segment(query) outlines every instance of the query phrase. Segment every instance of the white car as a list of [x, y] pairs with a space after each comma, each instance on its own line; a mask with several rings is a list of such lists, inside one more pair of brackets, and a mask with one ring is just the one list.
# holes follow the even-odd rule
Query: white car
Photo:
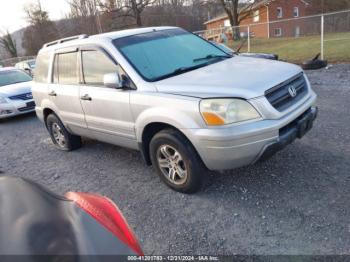
[[33, 71], [34, 73], [36, 62], [35, 64], [35, 59], [30, 59], [32, 60], [28, 60], [20, 62], [15, 65], [15, 68], [25, 71], [27, 74], [33, 77]]
[[1, 68], [0, 71], [0, 119], [11, 117], [17, 115], [33, 112], [35, 109], [35, 103], [31, 92], [32, 78], [23, 71], [15, 68]]

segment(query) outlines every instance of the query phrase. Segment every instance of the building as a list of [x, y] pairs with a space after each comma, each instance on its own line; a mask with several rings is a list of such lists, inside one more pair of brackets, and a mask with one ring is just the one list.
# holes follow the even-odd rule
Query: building
[[[254, 37], [266, 38], [279, 37], [297, 37], [302, 34], [304, 23], [303, 19], [295, 19], [307, 15], [311, 6], [306, 0], [263, 0], [261, 1], [257, 1], [251, 8], [243, 7], [241, 12], [241, 16], [248, 16], [240, 22], [240, 32], [247, 34], [249, 29], [250, 35]], [[205, 37], [209, 39], [216, 40], [219, 38], [223, 28], [229, 28], [230, 26], [230, 22], [227, 15], [223, 14], [204, 23], [208, 31]], [[231, 28], [224, 31], [231, 31], [231, 32], [225, 32], [232, 37], [232, 32]], [[292, 19], [288, 21], [284, 21], [287, 19]], [[283, 20], [280, 23], [279, 20]]]

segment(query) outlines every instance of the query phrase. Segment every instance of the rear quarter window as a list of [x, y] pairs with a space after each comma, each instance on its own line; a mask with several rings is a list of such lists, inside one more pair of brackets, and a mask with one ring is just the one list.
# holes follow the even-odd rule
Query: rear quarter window
[[40, 54], [39, 54], [36, 60], [36, 66], [34, 74], [34, 81], [40, 83], [47, 83], [48, 81], [48, 74], [50, 58], [50, 54], [48, 53], [42, 53]]

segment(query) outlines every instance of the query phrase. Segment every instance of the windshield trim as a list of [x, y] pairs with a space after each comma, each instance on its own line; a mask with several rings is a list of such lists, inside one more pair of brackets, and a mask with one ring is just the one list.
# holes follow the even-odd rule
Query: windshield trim
[[212, 59], [212, 61], [207, 62], [194, 66], [183, 72], [175, 73], [171, 73], [151, 79], [144, 76], [130, 60], [120, 49], [115, 43], [118, 40], [134, 36], [140, 35], [144, 35], [156, 32], [163, 32], [175, 30], [182, 30], [188, 33], [197, 37], [213, 46], [217, 49], [226, 54], [231, 58], [234, 57], [230, 54], [229, 54], [218, 47], [214, 44], [199, 36], [198, 35], [188, 31], [181, 28], [171, 28], [173, 29], [169, 29], [154, 31], [143, 33], [136, 34], [113, 39], [112, 41], [113, 45], [123, 57], [125, 59], [126, 59], [131, 66], [138, 74], [144, 81], [152, 83], [177, 76], [208, 66], [212, 64], [218, 63], [223, 61], [223, 59]]

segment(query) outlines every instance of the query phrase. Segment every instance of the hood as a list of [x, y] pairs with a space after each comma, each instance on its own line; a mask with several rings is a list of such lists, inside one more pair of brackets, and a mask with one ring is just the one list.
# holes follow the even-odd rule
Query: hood
[[217, 63], [157, 82], [155, 83], [156, 87], [159, 92], [177, 94], [204, 98], [207, 97], [238, 97], [248, 99], [263, 96], [265, 91], [291, 78], [302, 71], [300, 67], [295, 65], [283, 62], [277, 61], [237, 56]]
[[7, 97], [12, 96], [28, 93], [32, 92], [31, 91], [32, 81], [27, 82], [19, 83], [3, 86], [0, 87], [0, 95]]

